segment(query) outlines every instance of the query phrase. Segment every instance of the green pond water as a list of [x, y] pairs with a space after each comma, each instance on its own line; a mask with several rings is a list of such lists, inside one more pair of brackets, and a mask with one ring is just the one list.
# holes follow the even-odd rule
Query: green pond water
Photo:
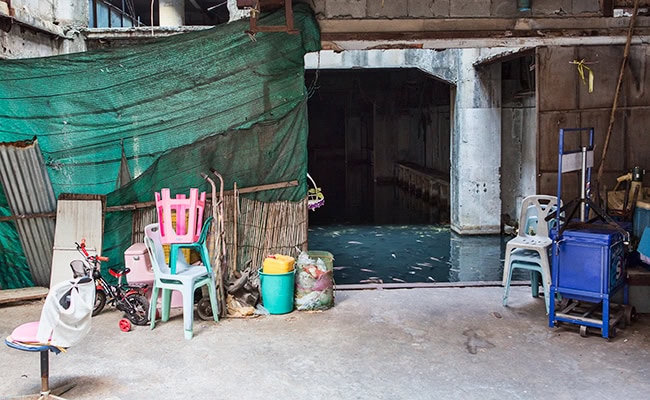
[[[501, 281], [503, 270], [503, 257], [505, 245], [510, 237], [498, 235], [467, 236], [458, 235], [451, 231], [448, 225], [324, 225], [309, 227], [309, 250], [327, 250], [334, 255], [334, 277], [337, 284], [378, 283], [457, 282]], [[514, 279], [529, 279], [527, 273], [515, 274]]]

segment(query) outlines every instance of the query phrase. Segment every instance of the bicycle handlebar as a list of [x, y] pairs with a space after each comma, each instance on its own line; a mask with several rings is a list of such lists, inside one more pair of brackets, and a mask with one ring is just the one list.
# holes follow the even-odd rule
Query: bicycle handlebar
[[81, 244], [79, 243], [75, 243], [77, 247], [78, 252], [79, 251], [88, 259], [100, 261], [109, 261], [109, 258], [104, 256], [91, 256], [86, 249], [85, 240], [86, 239], [81, 239]]

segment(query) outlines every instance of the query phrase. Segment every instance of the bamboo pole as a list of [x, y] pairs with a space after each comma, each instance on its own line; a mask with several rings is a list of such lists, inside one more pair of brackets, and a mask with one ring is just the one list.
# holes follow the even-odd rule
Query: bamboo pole
[[615, 115], [617, 107], [625, 69], [627, 62], [633, 32], [637, 14], [638, 14], [639, 0], [635, 0], [634, 5], [633, 13], [630, 20], [624, 52], [623, 59], [621, 63], [616, 90], [610, 115], [608, 129], [604, 144], [599, 167], [598, 169], [597, 178], [598, 191], [600, 190], [602, 177], [604, 169], [604, 165], [607, 153], [612, 131], [615, 120]]
[[237, 238], [237, 218], [239, 217], [237, 213], [237, 207], [239, 207], [239, 195], [237, 192], [237, 182], [233, 182], [233, 204], [232, 213], [233, 237], [232, 235], [233, 248], [232, 267], [230, 276], [235, 276], [235, 272], [237, 271], [237, 245], [238, 247]]

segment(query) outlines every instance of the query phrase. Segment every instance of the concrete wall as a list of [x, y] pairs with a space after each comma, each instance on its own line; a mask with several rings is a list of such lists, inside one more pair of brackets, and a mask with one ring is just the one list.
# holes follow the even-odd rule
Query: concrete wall
[[0, 58], [12, 59], [49, 56], [74, 52], [85, 51], [86, 47], [84, 39], [79, 35], [78, 29], [88, 26], [88, 2], [84, 0], [56, 0], [52, 2], [44, 2], [37, 0], [12, 0], [10, 11], [6, 2], [0, 1]]
[[488, 17], [547, 16], [572, 14], [579, 15], [598, 15], [600, 11], [600, 0], [530, 0], [531, 11], [519, 11], [516, 0], [471, 0], [467, 1], [447, 0], [334, 0], [310, 0], [319, 16], [326, 19], [355, 18], [437, 18]]
[[537, 142], [536, 107], [534, 68], [531, 72], [531, 66], [535, 63], [533, 55], [527, 55], [502, 63], [502, 131], [501, 146], [502, 150], [501, 163], [501, 190], [502, 212], [505, 222], [513, 226], [512, 220], [517, 220], [519, 214], [521, 202], [524, 197], [537, 193], [537, 159], [536, 146]]
[[536, 180], [537, 172], [537, 157], [536, 148], [537, 138], [536, 119], [535, 96], [531, 95], [514, 101], [512, 99], [503, 105], [502, 109], [501, 172], [501, 185], [502, 215], [507, 215], [506, 219], [517, 220], [523, 198], [529, 195], [537, 194]]

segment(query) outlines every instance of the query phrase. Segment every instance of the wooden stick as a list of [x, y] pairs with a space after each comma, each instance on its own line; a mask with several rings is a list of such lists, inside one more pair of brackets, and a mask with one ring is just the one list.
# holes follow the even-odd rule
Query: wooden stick
[[235, 272], [237, 271], [238, 243], [238, 197], [237, 184], [238, 183], [234, 182], [233, 187], [234, 196], [233, 219], [233, 251], [231, 276], [235, 277]]
[[635, 0], [633, 13], [631, 17], [624, 52], [623, 59], [621, 65], [616, 89], [609, 121], [608, 129], [604, 144], [597, 176], [597, 180], [598, 190], [599, 190], [604, 169], [605, 160], [613, 127], [618, 102], [626, 65], [629, 54], [629, 50], [639, 5], [639, 0]]

